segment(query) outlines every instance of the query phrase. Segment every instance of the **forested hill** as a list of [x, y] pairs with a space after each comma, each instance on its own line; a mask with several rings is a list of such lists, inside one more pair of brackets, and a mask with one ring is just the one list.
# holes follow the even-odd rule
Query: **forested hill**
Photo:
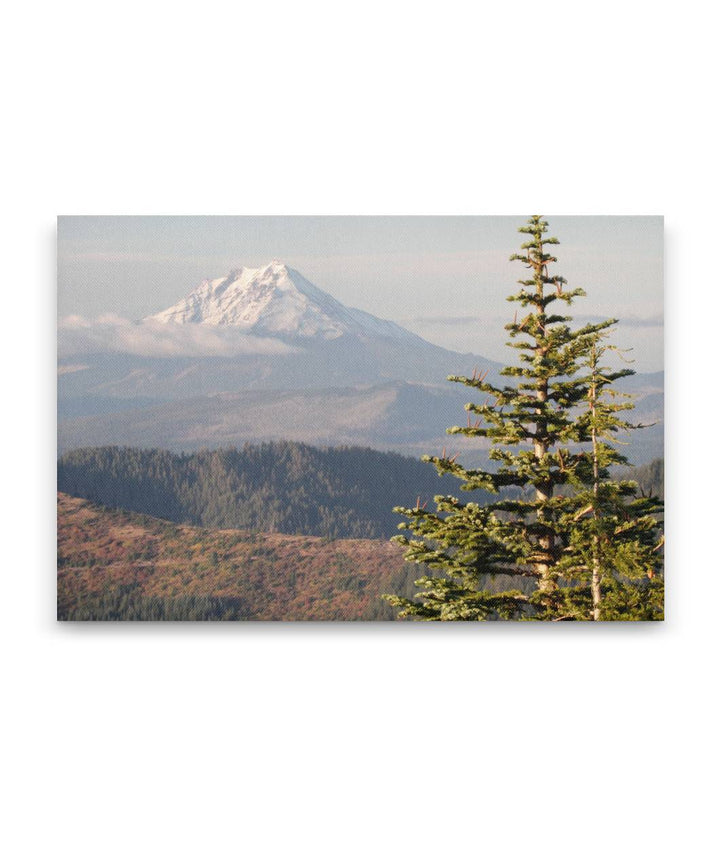
[[660, 458], [652, 461], [644, 465], [635, 467], [623, 468], [619, 474], [624, 478], [636, 481], [643, 492], [660, 498], [664, 498], [664, 459]]
[[457, 482], [449, 476], [441, 479], [431, 465], [397, 454], [362, 448], [321, 449], [297, 443], [281, 442], [246, 446], [241, 449], [208, 451], [178, 455], [167, 451], [116, 447], [81, 449], [66, 454], [58, 462], [58, 490], [110, 507], [143, 513], [175, 522], [215, 528], [229, 528], [341, 538], [386, 538], [396, 533], [401, 518], [392, 512], [393, 505], [413, 506], [418, 498], [431, 504], [434, 495], [457, 492]]

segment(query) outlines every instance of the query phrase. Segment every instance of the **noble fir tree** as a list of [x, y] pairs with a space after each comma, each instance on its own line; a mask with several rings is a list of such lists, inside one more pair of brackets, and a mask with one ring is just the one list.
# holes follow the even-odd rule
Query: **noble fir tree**
[[575, 510], [569, 509], [565, 521], [570, 532], [569, 541], [558, 564], [558, 571], [569, 584], [564, 590], [566, 614], [570, 617], [587, 618], [589, 613], [592, 620], [654, 619], [663, 617], [662, 543], [661, 522], [663, 503], [652, 495], [638, 494], [638, 485], [634, 481], [612, 478], [610, 467], [629, 463], [617, 448], [618, 433], [644, 427], [624, 420], [620, 414], [633, 408], [630, 397], [613, 389], [613, 382], [634, 372], [627, 369], [615, 371], [601, 364], [606, 352], [619, 350], [604, 343], [607, 333], [603, 330], [590, 338], [586, 361], [588, 392], [578, 419], [579, 436], [590, 446], [571, 477]]
[[483, 401], [467, 403], [467, 426], [448, 428], [448, 433], [488, 439], [493, 469], [467, 469], [452, 455], [424, 456], [441, 473], [458, 477], [463, 492], [482, 490], [498, 494], [498, 500], [485, 505], [448, 495], [435, 497], [436, 511], [420, 507], [395, 509], [409, 520], [398, 527], [409, 532], [394, 539], [406, 546], [405, 560], [424, 565], [433, 573], [418, 580], [419, 593], [412, 599], [387, 594], [386, 599], [400, 610], [399, 616], [430, 620], [536, 619], [553, 620], [603, 617], [603, 588], [606, 596], [605, 617], [618, 618], [652, 617], [647, 598], [634, 583], [639, 574], [655, 575], [659, 561], [655, 551], [659, 523], [651, 515], [657, 508], [650, 499], [635, 497], [635, 484], [611, 482], [608, 467], [622, 460], [608, 438], [627, 425], [616, 415], [623, 406], [600, 403], [613, 381], [630, 372], [601, 373], [597, 353], [604, 333], [616, 320], [572, 328], [568, 316], [556, 313], [556, 305], [568, 306], [585, 294], [581, 288], [567, 289], [566, 280], [552, 271], [557, 261], [551, 250], [560, 241], [546, 235], [548, 223], [535, 215], [518, 230], [528, 238], [511, 258], [527, 269], [518, 291], [507, 299], [519, 305], [522, 315], [506, 327], [512, 340], [508, 344], [519, 351], [519, 365], [505, 367], [500, 374], [511, 380], [502, 386], [489, 382], [487, 373], [449, 377], [481, 394]]

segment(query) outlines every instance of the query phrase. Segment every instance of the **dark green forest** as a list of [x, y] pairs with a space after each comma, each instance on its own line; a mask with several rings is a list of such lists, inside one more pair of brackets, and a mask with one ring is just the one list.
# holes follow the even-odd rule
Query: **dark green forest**
[[321, 449], [297, 443], [279, 442], [187, 454], [175, 454], [168, 451], [115, 447], [82, 449], [65, 454], [58, 462], [58, 490], [113, 508], [121, 508], [181, 523], [214, 528], [232, 528], [291, 534], [318, 535], [331, 538], [387, 538], [395, 533], [399, 519], [392, 506], [416, 501], [427, 502], [447, 488], [442, 478], [421, 462], [398, 454], [353, 447]]
[[[247, 446], [237, 449], [181, 454], [160, 450], [108, 447], [77, 450], [64, 455], [58, 462], [58, 490], [110, 507], [147, 514], [175, 522], [213, 528], [232, 528], [339, 538], [387, 538], [396, 533], [400, 517], [392, 511], [393, 505], [431, 501], [435, 495], [446, 492], [450, 483], [421, 462], [398, 454], [362, 448], [341, 448], [321, 449], [297, 443], [283, 442]], [[623, 469], [623, 476], [635, 479], [646, 493], [663, 496], [663, 461], [658, 460], [641, 467]], [[478, 495], [481, 503], [490, 499], [490, 494]]]

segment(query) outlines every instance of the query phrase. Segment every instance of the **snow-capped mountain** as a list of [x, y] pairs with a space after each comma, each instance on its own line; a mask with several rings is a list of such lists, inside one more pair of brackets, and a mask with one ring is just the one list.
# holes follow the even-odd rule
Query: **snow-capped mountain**
[[383, 337], [406, 342], [423, 340], [393, 322], [383, 320], [363, 311], [346, 307], [334, 298], [311, 283], [297, 271], [278, 261], [259, 268], [240, 268], [232, 271], [225, 277], [204, 281], [190, 294], [167, 309], [144, 319], [155, 322], [238, 327], [242, 332], [283, 338], [333, 340], [347, 334], [370, 337]]
[[443, 386], [448, 374], [471, 370], [474, 365], [493, 371], [494, 365], [480, 356], [457, 354], [431, 343], [392, 322], [344, 305], [278, 260], [259, 268], [239, 268], [222, 278], [207, 280], [173, 306], [134, 323], [88, 331], [83, 328], [79, 349], [73, 349], [71, 335], [58, 383], [60, 397], [77, 400], [94, 396], [109, 399], [178, 400], [193, 396], [252, 390], [304, 389], [313, 390], [399, 381]]
[[[447, 383], [447, 376], [487, 370], [491, 380], [501, 384], [500, 366], [476, 354], [461, 354], [436, 346], [396, 324], [346, 306], [308, 281], [298, 272], [277, 261], [260, 268], [241, 268], [222, 278], [206, 281], [178, 303], [139, 322], [77, 330], [79, 349], [67, 348], [58, 372], [59, 440], [62, 450], [87, 445], [168, 446], [182, 450], [283, 438], [323, 445], [357, 444], [402, 450], [413, 455], [443, 448], [445, 427], [466, 422], [464, 407], [470, 396], [464, 386]], [[647, 376], [640, 390], [650, 421], [662, 420], [662, 381]], [[662, 454], [662, 424], [648, 432], [635, 432], [648, 448], [633, 447], [633, 457], [640, 461]]]

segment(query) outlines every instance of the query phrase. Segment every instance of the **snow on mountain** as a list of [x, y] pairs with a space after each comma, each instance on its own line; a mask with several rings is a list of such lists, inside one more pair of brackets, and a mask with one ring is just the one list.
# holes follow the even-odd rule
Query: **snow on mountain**
[[295, 338], [332, 340], [348, 334], [370, 337], [381, 337], [418, 343], [424, 341], [393, 322], [383, 320], [361, 310], [348, 308], [310, 282], [297, 271], [278, 261], [274, 261], [264, 267], [235, 269], [226, 277], [204, 281], [190, 294], [167, 309], [142, 320], [156, 322], [236, 327], [243, 331], [256, 334]]

